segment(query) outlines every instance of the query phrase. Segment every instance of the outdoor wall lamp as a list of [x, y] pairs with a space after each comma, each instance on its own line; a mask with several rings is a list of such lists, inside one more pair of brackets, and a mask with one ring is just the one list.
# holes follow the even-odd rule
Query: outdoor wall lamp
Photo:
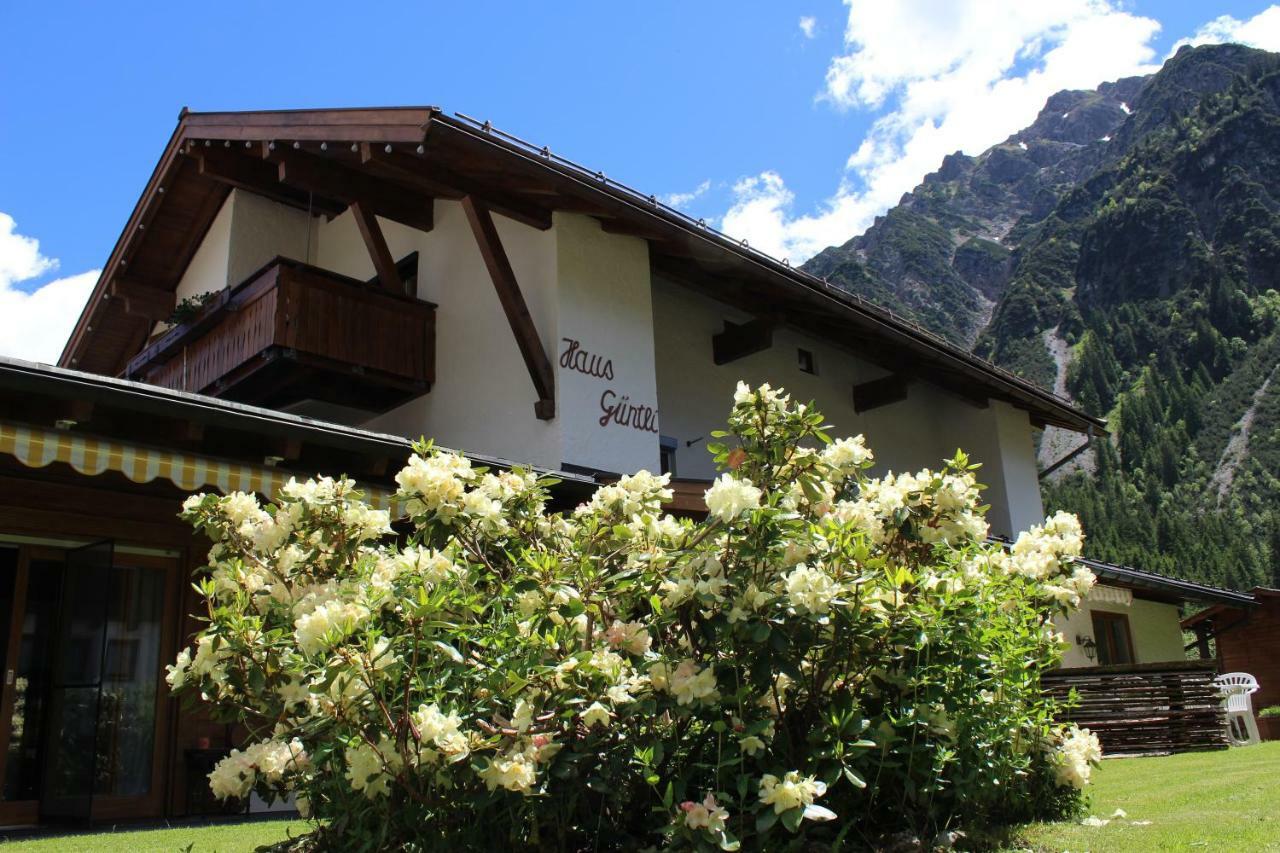
[[1075, 639], [1076, 644], [1081, 647], [1088, 660], [1094, 661], [1096, 653], [1096, 643], [1093, 637], [1077, 634]]

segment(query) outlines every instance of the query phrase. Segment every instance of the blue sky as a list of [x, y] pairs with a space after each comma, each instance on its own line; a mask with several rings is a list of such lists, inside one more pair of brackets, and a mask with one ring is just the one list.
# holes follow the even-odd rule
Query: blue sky
[[[677, 197], [682, 206], [771, 251], [800, 260], [825, 245], [852, 237], [952, 149], [982, 150], [1028, 122], [1051, 89], [1095, 85], [1106, 78], [1155, 68], [1179, 40], [1244, 40], [1280, 50], [1280, 7], [1254, 0], [1209, 3], [1101, 0], [874, 0], [797, 2], [501, 3], [8, 3], [0, 5], [0, 81], [0, 352], [47, 358], [56, 352], [97, 268], [103, 263], [185, 104], [194, 110], [428, 104], [469, 113], [650, 192]], [[28, 296], [53, 283], [41, 301]]]

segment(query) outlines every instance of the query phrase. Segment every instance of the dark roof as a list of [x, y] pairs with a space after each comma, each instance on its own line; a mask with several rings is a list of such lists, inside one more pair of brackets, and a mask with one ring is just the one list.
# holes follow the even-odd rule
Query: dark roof
[[[168, 427], [174, 422], [189, 422], [218, 430], [218, 436], [206, 435], [186, 449], [229, 458], [261, 459], [270, 442], [292, 441], [303, 447], [324, 451], [289, 467], [302, 467], [314, 473], [346, 473], [359, 477], [362, 472], [333, 465], [348, 465], [359, 459], [382, 459], [391, 463], [376, 479], [389, 480], [411, 452], [412, 439], [381, 433], [173, 389], [0, 356], [0, 409], [27, 423], [52, 427], [60, 403], [74, 404], [88, 411], [86, 427], [103, 436], [163, 445], [174, 432]], [[578, 474], [540, 468], [496, 457], [463, 451], [468, 458], [484, 466], [508, 469], [519, 465], [560, 479], [570, 492], [594, 489], [596, 481]]]
[[1217, 604], [1252, 605], [1254, 598], [1251, 594], [1179, 579], [1132, 567], [1107, 563], [1080, 557], [1079, 562], [1089, 567], [1099, 579], [1117, 582], [1129, 587], [1153, 592], [1182, 600], [1195, 601]]
[[[921, 378], [971, 399], [1001, 399], [1026, 410], [1036, 425], [1051, 424], [1082, 432], [1105, 433], [1105, 424], [1045, 390], [861, 298], [757, 250], [608, 177], [461, 114], [447, 115], [435, 107], [204, 113], [182, 112], [178, 125], [109, 258], [59, 363], [97, 373], [117, 374], [148, 337], [150, 323], [126, 313], [120, 299], [109, 299], [112, 281], [128, 280], [129, 286], [172, 291], [233, 185], [306, 209], [331, 214], [346, 207], [340, 193], [353, 187], [381, 187], [391, 213], [414, 206], [405, 199], [476, 197], [497, 213], [545, 229], [554, 210], [571, 210], [598, 217], [606, 230], [640, 236], [649, 242], [652, 267], [658, 274], [751, 312], [825, 338], [894, 373]], [[282, 168], [290, 158], [305, 161], [301, 172], [338, 174], [329, 194], [308, 192]]]

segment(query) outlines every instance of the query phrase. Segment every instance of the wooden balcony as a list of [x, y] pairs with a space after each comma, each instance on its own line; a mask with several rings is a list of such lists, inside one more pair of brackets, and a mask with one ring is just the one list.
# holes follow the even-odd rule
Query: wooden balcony
[[289, 259], [278, 258], [239, 285], [221, 292], [193, 319], [166, 332], [130, 361], [126, 377], [170, 388], [206, 394], [278, 409], [302, 400], [316, 400], [380, 413], [428, 391], [434, 379], [435, 311], [434, 304]]

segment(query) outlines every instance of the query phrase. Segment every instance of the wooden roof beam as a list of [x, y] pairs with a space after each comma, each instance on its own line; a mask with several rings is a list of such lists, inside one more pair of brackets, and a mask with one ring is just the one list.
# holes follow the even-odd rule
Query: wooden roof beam
[[378, 215], [422, 231], [430, 231], [433, 227], [433, 198], [420, 190], [374, 177], [310, 153], [280, 145], [274, 147], [264, 142], [260, 148], [263, 158], [277, 164], [278, 179], [285, 184], [318, 194], [333, 197], [349, 205], [358, 202]]
[[409, 180], [441, 188], [440, 197], [452, 198], [473, 197], [481, 201], [491, 211], [540, 230], [550, 229], [552, 222], [551, 213], [545, 209], [520, 200], [431, 161], [428, 156], [386, 150], [387, 146], [367, 143], [362, 143], [360, 147], [361, 163], [377, 164]]
[[275, 166], [256, 158], [224, 148], [190, 145], [185, 152], [196, 161], [199, 174], [230, 186], [260, 195], [291, 207], [332, 217], [342, 212], [346, 205], [322, 195], [310, 194], [280, 184]]
[[855, 412], [859, 413], [906, 400], [908, 395], [908, 386], [913, 379], [909, 374], [895, 373], [888, 376], [866, 382], [855, 384], [853, 388], [853, 403]]
[[527, 369], [538, 397], [534, 407], [538, 419], [549, 420], [555, 417], [554, 374], [551, 363], [524, 299], [489, 210], [478, 199], [469, 196], [462, 198], [462, 205]]
[[745, 357], [771, 348], [773, 341], [773, 330], [776, 324], [772, 318], [757, 318], [746, 323], [736, 324], [726, 320], [724, 330], [712, 337], [713, 360], [716, 365], [724, 365]]
[[109, 292], [112, 297], [120, 299], [123, 303], [125, 312], [131, 315], [144, 318], [151, 323], [165, 321], [172, 315], [176, 305], [176, 293], [139, 284], [128, 279], [116, 278], [109, 283]]

